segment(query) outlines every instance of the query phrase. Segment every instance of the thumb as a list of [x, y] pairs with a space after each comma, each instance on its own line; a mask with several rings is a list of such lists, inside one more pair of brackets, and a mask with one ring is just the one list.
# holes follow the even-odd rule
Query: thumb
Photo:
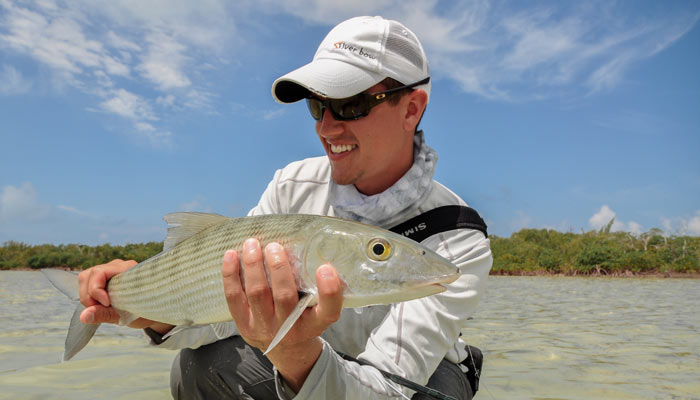
[[316, 272], [316, 280], [319, 298], [319, 302], [316, 311], [317, 317], [328, 324], [335, 322], [339, 317], [342, 310], [343, 298], [343, 283], [336, 270], [329, 264], [324, 264], [319, 267]]
[[120, 318], [116, 310], [111, 307], [106, 307], [99, 305], [96, 305], [88, 307], [81, 312], [80, 319], [83, 324], [118, 323]]

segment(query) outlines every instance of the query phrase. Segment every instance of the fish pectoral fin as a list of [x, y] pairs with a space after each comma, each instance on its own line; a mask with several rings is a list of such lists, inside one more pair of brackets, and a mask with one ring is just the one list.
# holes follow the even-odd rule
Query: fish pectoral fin
[[191, 322], [183, 324], [179, 325], [178, 325], [173, 328], [165, 334], [163, 335], [162, 339], [164, 340], [180, 332], [190, 328], [194, 326]]
[[306, 293], [300, 298], [298, 303], [284, 322], [280, 327], [277, 333], [263, 354], [264, 356], [268, 353], [282, 340], [302, 314], [307, 307], [311, 306], [317, 302], [316, 294], [312, 293]]

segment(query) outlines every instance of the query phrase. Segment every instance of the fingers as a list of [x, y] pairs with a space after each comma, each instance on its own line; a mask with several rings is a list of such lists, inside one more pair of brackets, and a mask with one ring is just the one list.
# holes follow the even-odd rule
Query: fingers
[[125, 261], [117, 259], [105, 264], [92, 267], [83, 271], [79, 275], [79, 294], [81, 303], [87, 307], [100, 304], [106, 307], [110, 306], [110, 300], [107, 291], [105, 290], [108, 280], [115, 275], [116, 275], [138, 264], [133, 260]]
[[[81, 322], [85, 324], [92, 324], [111, 323], [115, 324], [119, 323], [120, 317], [118, 313], [112, 308], [99, 305], [88, 307], [81, 313], [80, 318]], [[143, 318], [139, 318], [129, 323], [128, 327], [140, 329], [157, 325], [165, 325]]]
[[[222, 264], [222, 273], [225, 293], [229, 309], [241, 335], [247, 342], [261, 349], [265, 349], [298, 302], [298, 291], [294, 268], [285, 249], [277, 243], [269, 243], [263, 251], [258, 240], [249, 239], [244, 244], [240, 255], [231, 249], [225, 253]], [[283, 340], [289, 344], [296, 343], [306, 343], [309, 339], [319, 335], [339, 318], [343, 301], [343, 286], [342, 281], [332, 266], [324, 265], [318, 268], [316, 275], [319, 297], [319, 303], [312, 309], [303, 314], [299, 321]]]
[[100, 304], [106, 307], [110, 307], [110, 300], [108, 295], [105, 289], [107, 284], [108, 279], [104, 271], [99, 269], [93, 271], [87, 284], [87, 293], [90, 298], [96, 300]]
[[343, 285], [342, 281], [333, 267], [328, 264], [324, 264], [317, 269], [316, 274], [316, 279], [319, 298], [319, 302], [314, 308], [315, 318], [320, 326], [321, 331], [325, 330], [328, 326], [337, 321], [342, 310], [343, 300]]
[[249, 307], [243, 284], [241, 280], [240, 265], [240, 260], [237, 253], [233, 250], [228, 250], [224, 256], [222, 266], [222, 271], [224, 286], [224, 290], [230, 312], [237, 324], [241, 326], [249, 326]]
[[294, 274], [285, 249], [277, 243], [269, 243], [265, 249], [265, 260], [269, 270], [270, 282], [274, 304], [275, 315], [278, 320], [284, 320], [290, 313], [298, 302], [298, 292]]
[[274, 306], [263, 259], [260, 243], [255, 239], [249, 239], [244, 242], [242, 256], [245, 279], [244, 286], [251, 312], [253, 317], [261, 321], [266, 321], [274, 312]]
[[109, 307], [105, 307], [101, 305], [96, 305], [85, 308], [80, 316], [80, 320], [85, 324], [115, 323], [113, 324], [119, 323], [119, 315], [113, 308]]

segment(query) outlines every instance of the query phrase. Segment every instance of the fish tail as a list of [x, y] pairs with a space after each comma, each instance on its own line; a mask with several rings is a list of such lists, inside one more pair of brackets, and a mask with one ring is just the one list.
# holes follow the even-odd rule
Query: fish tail
[[83, 324], [80, 320], [80, 315], [85, 308], [82, 304], [78, 304], [73, 314], [65, 341], [64, 352], [62, 359], [64, 361], [68, 361], [84, 347], [88, 343], [95, 333], [100, 324]]
[[[82, 304], [78, 303], [72, 317], [65, 342], [64, 353], [62, 359], [64, 361], [70, 360], [76, 354], [89, 342], [99, 326], [99, 324], [83, 324], [80, 320], [80, 315], [85, 308]], [[54, 269], [42, 269], [42, 273], [46, 276], [53, 286], [65, 295], [75, 301], [79, 301], [78, 292], [78, 278], [77, 274], [66, 271]]]

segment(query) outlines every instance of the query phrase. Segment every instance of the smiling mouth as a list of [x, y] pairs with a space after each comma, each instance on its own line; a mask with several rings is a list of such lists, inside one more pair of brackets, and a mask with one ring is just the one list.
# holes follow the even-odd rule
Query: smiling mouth
[[329, 148], [331, 153], [336, 154], [338, 154], [351, 151], [358, 147], [357, 146], [356, 144], [348, 145], [338, 145], [330, 144], [329, 142]]

